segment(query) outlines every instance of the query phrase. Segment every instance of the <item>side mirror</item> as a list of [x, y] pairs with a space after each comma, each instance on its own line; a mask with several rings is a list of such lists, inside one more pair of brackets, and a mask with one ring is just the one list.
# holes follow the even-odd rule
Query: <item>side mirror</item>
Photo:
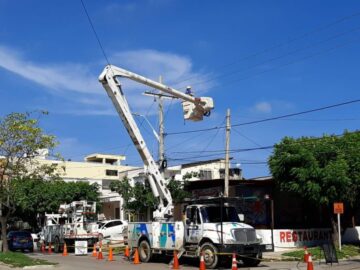
[[238, 214], [238, 216], [241, 222], [244, 222], [245, 219], [244, 214]]

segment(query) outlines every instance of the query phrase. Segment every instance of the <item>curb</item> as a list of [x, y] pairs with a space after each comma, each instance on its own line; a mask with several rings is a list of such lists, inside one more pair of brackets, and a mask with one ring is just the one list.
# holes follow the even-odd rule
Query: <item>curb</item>
[[36, 265], [32, 266], [26, 266], [21, 269], [42, 269], [53, 268], [56, 266], [54, 265]]

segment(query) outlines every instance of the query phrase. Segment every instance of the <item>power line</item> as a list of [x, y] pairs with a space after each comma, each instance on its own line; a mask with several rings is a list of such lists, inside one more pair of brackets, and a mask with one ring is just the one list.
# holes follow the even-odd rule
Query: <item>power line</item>
[[216, 76], [212, 77], [212, 78], [200, 81], [193, 84], [192, 86], [200, 85], [209, 82], [213, 81], [217, 79], [230, 76], [235, 74], [241, 72], [258, 67], [262, 65], [267, 64], [286, 57], [289, 56], [296, 54], [307, 49], [315, 47], [321, 44], [340, 37], [350, 33], [355, 32], [360, 30], [360, 27], [357, 27], [350, 30], [343, 32], [337, 34], [319, 42], [314, 43], [294, 50], [285, 54], [272, 58], [253, 65], [242, 70], [237, 70]]
[[102, 44], [98, 35], [92, 22], [91, 17], [90, 17], [85, 5], [83, 1], [84, 0], [80, 0], [82, 4], [84, 11], [88, 19], [90, 25], [98, 43], [104, 57], [108, 65], [110, 65], [110, 62], [106, 54]]
[[[292, 43], [299, 40], [303, 39], [315, 33], [317, 33], [327, 29], [335, 25], [343, 22], [347, 20], [351, 19], [360, 15], [360, 11], [355, 13], [342, 17], [326, 25], [315, 28], [315, 29], [300, 35], [299, 36], [289, 40], [270, 47], [262, 50], [256, 53], [254, 53], [239, 59], [231, 63], [221, 66], [218, 67], [218, 69], [223, 69], [229, 66], [233, 66], [233, 65], [243, 61], [266, 53], [273, 50]], [[191, 76], [174, 85], [176, 85], [192, 79], [196, 77], [195, 76]], [[211, 73], [208, 73], [203, 75], [203, 77], [207, 76]]]
[[[277, 120], [289, 117], [306, 114], [338, 107], [360, 102], [360, 99], [355, 99], [357, 100], [352, 100], [345, 102], [335, 104], [317, 108], [299, 112], [269, 118], [241, 123], [231, 125], [234, 126], [232, 127], [250, 125], [265, 122]], [[192, 133], [199, 132], [212, 131], [210, 130], [223, 129], [227, 127], [225, 126], [217, 126], [215, 127], [202, 129], [183, 131], [166, 133], [166, 135], [174, 135]]]
[[[249, 151], [266, 150], [271, 149], [275, 147], [275, 145], [269, 145], [271, 146], [267, 146], [252, 148], [245, 148], [233, 149], [228, 152], [232, 153], [249, 152]], [[212, 154], [200, 156], [186, 157], [189, 158], [199, 158], [213, 156], [220, 155], [226, 152], [225, 151], [224, 149], [215, 150], [203, 151], [209, 153], [215, 153], [213, 154]], [[295, 141], [290, 143], [293, 144], [304, 144], [311, 143], [315, 140], [320, 140], [324, 138], [322, 137], [309, 137], [308, 136], [307, 141]], [[171, 153], [184, 154], [190, 154], [199, 153], [196, 151], [180, 151], [178, 152], [173, 152]], [[343, 134], [333, 134], [335, 135], [330, 135], [330, 137], [341, 137], [345, 135]], [[352, 134], [359, 133], [360, 131], [357, 130], [352, 132], [348, 132], [345, 134]]]
[[310, 54], [296, 60], [288, 62], [283, 64], [257, 73], [251, 74], [247, 76], [242, 77], [223, 83], [222, 86], [229, 85], [239, 81], [244, 80], [273, 71], [274, 70], [285, 67], [290, 65], [299, 63], [312, 58], [320, 56], [332, 51], [346, 46], [356, 41], [359, 41], [360, 39], [357, 38], [337, 45], [329, 48], [325, 50], [320, 51], [316, 53]]

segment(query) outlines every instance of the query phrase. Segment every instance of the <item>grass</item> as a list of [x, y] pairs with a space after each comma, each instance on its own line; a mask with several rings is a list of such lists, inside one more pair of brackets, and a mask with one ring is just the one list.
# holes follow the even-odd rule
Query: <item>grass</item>
[[[341, 253], [336, 247], [337, 258], [340, 259], [344, 259], [355, 256], [360, 256], [360, 247], [352, 245], [343, 245], [342, 248]], [[314, 260], [316, 260], [320, 258], [324, 258], [323, 250], [319, 247], [312, 247], [314, 248], [309, 248], [307, 249], [309, 253], [311, 253], [313, 261]], [[297, 260], [303, 260], [304, 256], [304, 249], [300, 250], [284, 253], [281, 255], [289, 257], [294, 258]]]
[[39, 265], [56, 265], [56, 263], [49, 262], [45, 260], [31, 258], [21, 253], [17, 252], [1, 252], [0, 255], [0, 262], [4, 263], [11, 266], [16, 267], [34, 266]]

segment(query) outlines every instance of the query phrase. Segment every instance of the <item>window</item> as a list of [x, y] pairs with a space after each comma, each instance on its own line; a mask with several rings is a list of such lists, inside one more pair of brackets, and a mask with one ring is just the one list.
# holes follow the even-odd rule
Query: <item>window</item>
[[102, 182], [102, 189], [108, 190], [110, 189], [110, 185], [111, 183], [117, 181], [115, 180], [109, 180], [103, 179]]
[[207, 206], [201, 208], [202, 218], [203, 216], [204, 223], [221, 222], [240, 222], [238, 215], [235, 208], [233, 207], [223, 207], [222, 212], [223, 210], [223, 217], [221, 221], [221, 213], [220, 215], [221, 208], [217, 206]]
[[210, 170], [200, 170], [199, 177], [200, 179], [204, 180], [208, 180], [212, 179], [212, 171]]
[[118, 176], [118, 171], [116, 170], [106, 170], [106, 175], [109, 176]]

